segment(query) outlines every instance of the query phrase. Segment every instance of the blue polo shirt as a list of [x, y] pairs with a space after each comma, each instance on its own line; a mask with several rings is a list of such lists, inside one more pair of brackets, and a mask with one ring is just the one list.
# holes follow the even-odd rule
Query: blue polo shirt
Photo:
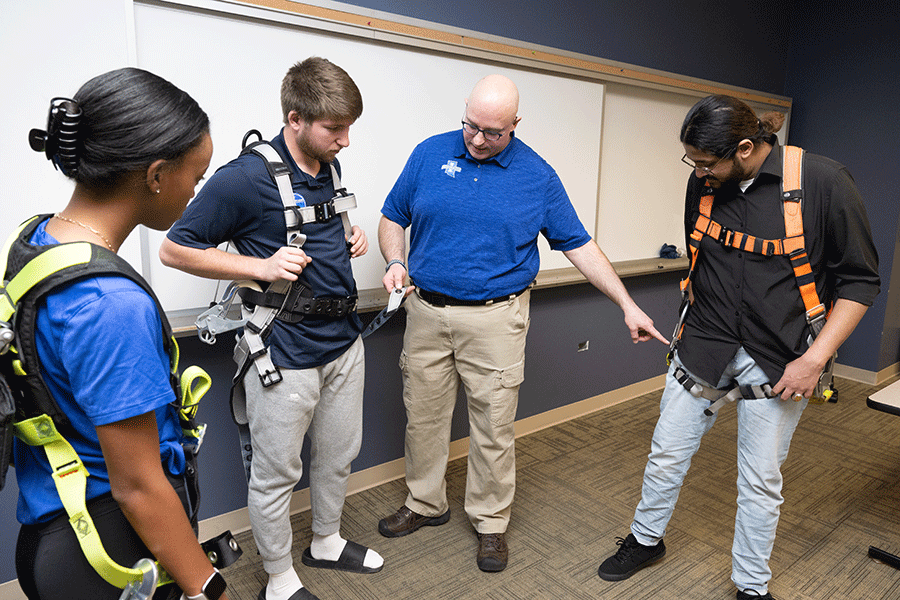
[[[178, 245], [200, 249], [215, 247], [229, 240], [240, 254], [266, 259], [286, 245], [286, 228], [283, 206], [277, 187], [259, 156], [246, 154], [236, 158], [216, 171], [166, 236]], [[361, 322], [355, 312], [341, 319], [306, 316], [296, 325], [276, 320], [266, 343], [275, 366], [291, 369], [313, 368], [327, 363], [342, 355], [363, 331]], [[317, 296], [343, 297], [357, 294], [341, 219], [337, 216], [326, 223], [304, 224], [301, 231], [308, 237], [302, 248], [313, 260], [302, 272], [300, 279]], [[291, 168], [295, 200], [308, 206], [328, 201], [334, 197], [334, 186], [329, 165], [324, 163], [315, 178], [300, 170], [291, 156], [281, 133], [269, 142]], [[335, 167], [340, 175], [340, 167], [335, 160]], [[268, 282], [259, 282], [264, 290]]]
[[383, 205], [382, 215], [405, 228], [410, 226], [409, 272], [416, 285], [426, 290], [466, 300], [484, 300], [520, 291], [533, 281], [539, 270], [538, 235], [543, 235], [553, 250], [566, 251], [581, 247], [592, 239], [578, 217], [556, 172], [535, 152], [515, 136], [500, 154], [485, 161], [475, 160], [466, 150], [461, 129], [434, 136], [424, 141], [415, 148]]

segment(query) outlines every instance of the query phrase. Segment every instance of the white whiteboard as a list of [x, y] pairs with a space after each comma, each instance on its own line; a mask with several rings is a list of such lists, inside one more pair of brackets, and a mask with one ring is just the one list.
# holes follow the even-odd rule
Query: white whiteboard
[[[589, 233], [595, 234], [604, 86], [600, 83], [506, 67], [405, 47], [399, 47], [295, 26], [195, 10], [135, 4], [135, 41], [138, 66], [163, 76], [190, 93], [209, 114], [215, 148], [209, 173], [238, 155], [241, 138], [248, 129], [259, 129], [267, 139], [276, 135], [282, 125], [279, 95], [281, 80], [290, 65], [311, 55], [323, 56], [346, 70], [361, 89], [365, 110], [350, 132], [351, 145], [338, 155], [344, 172], [341, 183], [358, 197], [359, 206], [350, 219], [366, 231], [371, 246], [367, 255], [352, 262], [359, 290], [380, 289], [385, 265], [377, 246], [377, 225], [382, 204], [415, 145], [430, 135], [460, 127], [465, 98], [479, 78], [499, 71], [517, 82], [521, 96], [517, 134], [556, 169]], [[196, 278], [161, 265], [156, 254], [164, 233], [149, 232], [150, 281], [168, 311], [205, 308], [215, 293], [216, 282]], [[571, 266], [560, 252], [551, 252], [541, 237], [542, 270]]]
[[[671, 244], [686, 251], [683, 221], [686, 188], [691, 169], [680, 160], [685, 151], [679, 139], [681, 125], [690, 108], [698, 101], [698, 97], [669, 91], [611, 83], [606, 87], [598, 207], [597, 213], [596, 238], [611, 262], [658, 257], [662, 244]], [[788, 121], [779, 133], [780, 143], [786, 143]], [[772, 109], [750, 103], [758, 115]]]
[[655, 257], [664, 243], [684, 247], [683, 217], [684, 196], [690, 169], [679, 160], [684, 151], [679, 139], [680, 126], [686, 114], [697, 98], [654, 89], [609, 84], [605, 98], [605, 111], [609, 116], [603, 123], [603, 144], [597, 220], [597, 241], [612, 262]]

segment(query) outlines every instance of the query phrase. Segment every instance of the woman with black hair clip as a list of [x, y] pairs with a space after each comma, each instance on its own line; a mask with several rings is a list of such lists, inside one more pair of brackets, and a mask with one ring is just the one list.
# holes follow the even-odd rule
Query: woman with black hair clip
[[[199, 545], [187, 508], [186, 462], [170, 379], [170, 361], [163, 344], [163, 332], [156, 302], [132, 280], [121, 276], [103, 275], [80, 280], [52, 292], [38, 307], [35, 338], [38, 354], [50, 392], [73, 426], [64, 433], [88, 469], [86, 501], [105, 549], [114, 561], [129, 568], [141, 557], [154, 557], [176, 583], [159, 587], [154, 599], [225, 599], [224, 582]], [[76, 184], [66, 208], [41, 223], [27, 241], [36, 246], [78, 241], [89, 242], [115, 252], [138, 224], [164, 231], [180, 216], [209, 165], [212, 150], [208, 117], [191, 97], [167, 81], [142, 69], [126, 68], [102, 74], [85, 83], [72, 100], [56, 99], [51, 106], [48, 132], [32, 132], [32, 147], [47, 150], [48, 157]], [[52, 479], [45, 451], [16, 440], [15, 461], [19, 490], [18, 519], [22, 523], [16, 551], [16, 566], [20, 585], [30, 599], [118, 599], [122, 591], [103, 580], [88, 563], [78, 543]]]

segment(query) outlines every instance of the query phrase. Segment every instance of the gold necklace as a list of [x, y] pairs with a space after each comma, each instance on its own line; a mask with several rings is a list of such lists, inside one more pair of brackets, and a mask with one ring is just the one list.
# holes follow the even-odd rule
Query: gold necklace
[[63, 221], [74, 224], [83, 228], [89, 231], [97, 236], [104, 241], [107, 246], [111, 251], [115, 252], [114, 248], [108, 239], [102, 234], [98, 231], [92, 227], [85, 224], [77, 220], [65, 217], [58, 213], [55, 213], [54, 217]]

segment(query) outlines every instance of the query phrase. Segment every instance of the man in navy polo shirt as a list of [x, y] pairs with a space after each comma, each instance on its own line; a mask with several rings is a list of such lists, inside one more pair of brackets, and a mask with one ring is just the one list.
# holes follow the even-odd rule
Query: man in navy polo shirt
[[[247, 505], [253, 531], [269, 580], [258, 600], [312, 600], [316, 597], [302, 586], [291, 559], [290, 495], [302, 474], [301, 448], [308, 429], [311, 445], [310, 483], [313, 541], [301, 558], [309, 566], [373, 573], [381, 569], [384, 561], [377, 553], [340, 537], [340, 522], [352, 460], [357, 456], [361, 445], [364, 356], [360, 321], [353, 309], [338, 317], [304, 315], [298, 323], [280, 313], [266, 342], [272, 361], [284, 379], [265, 388], [252, 367], [243, 379], [253, 452]], [[281, 196], [262, 158], [245, 153], [217, 171], [168, 234], [159, 252], [163, 263], [203, 277], [264, 282], [287, 280], [303, 285], [316, 297], [355, 298], [357, 293], [349, 258], [364, 255], [369, 246], [364, 232], [356, 226], [347, 240], [340, 217], [302, 224], [301, 233], [307, 236], [302, 249], [287, 245], [287, 226]], [[270, 143], [291, 170], [294, 198], [299, 207], [329, 203], [336, 193], [330, 165], [340, 174], [336, 154], [349, 144], [349, 128], [362, 113], [362, 98], [356, 85], [344, 70], [324, 59], [314, 57], [292, 66], [282, 82], [281, 99], [285, 127]], [[240, 255], [224, 252], [216, 246], [230, 239]]]
[[519, 387], [524, 378], [524, 350], [529, 321], [530, 288], [539, 270], [538, 235], [543, 233], [552, 249], [562, 251], [587, 279], [621, 308], [634, 342], [657, 339], [666, 343], [646, 314], [634, 303], [605, 255], [583, 227], [555, 171], [513, 133], [518, 123], [518, 90], [513, 82], [500, 74], [482, 78], [466, 102], [461, 129], [428, 138], [415, 149], [384, 204], [379, 229], [380, 250], [388, 264], [383, 282], [388, 292], [402, 286], [407, 275], [405, 229], [410, 226], [409, 275], [417, 289], [406, 304], [407, 320], [401, 364], [408, 421], [406, 433], [406, 480], [410, 492], [403, 507], [379, 523], [379, 531], [390, 538], [409, 534], [422, 526], [444, 524], [450, 519], [444, 478], [448, 459], [451, 418], [460, 379], [467, 392], [471, 436], [465, 508], [479, 540], [476, 564], [484, 571], [504, 570], [509, 556], [505, 538], [515, 487], [514, 425]]

